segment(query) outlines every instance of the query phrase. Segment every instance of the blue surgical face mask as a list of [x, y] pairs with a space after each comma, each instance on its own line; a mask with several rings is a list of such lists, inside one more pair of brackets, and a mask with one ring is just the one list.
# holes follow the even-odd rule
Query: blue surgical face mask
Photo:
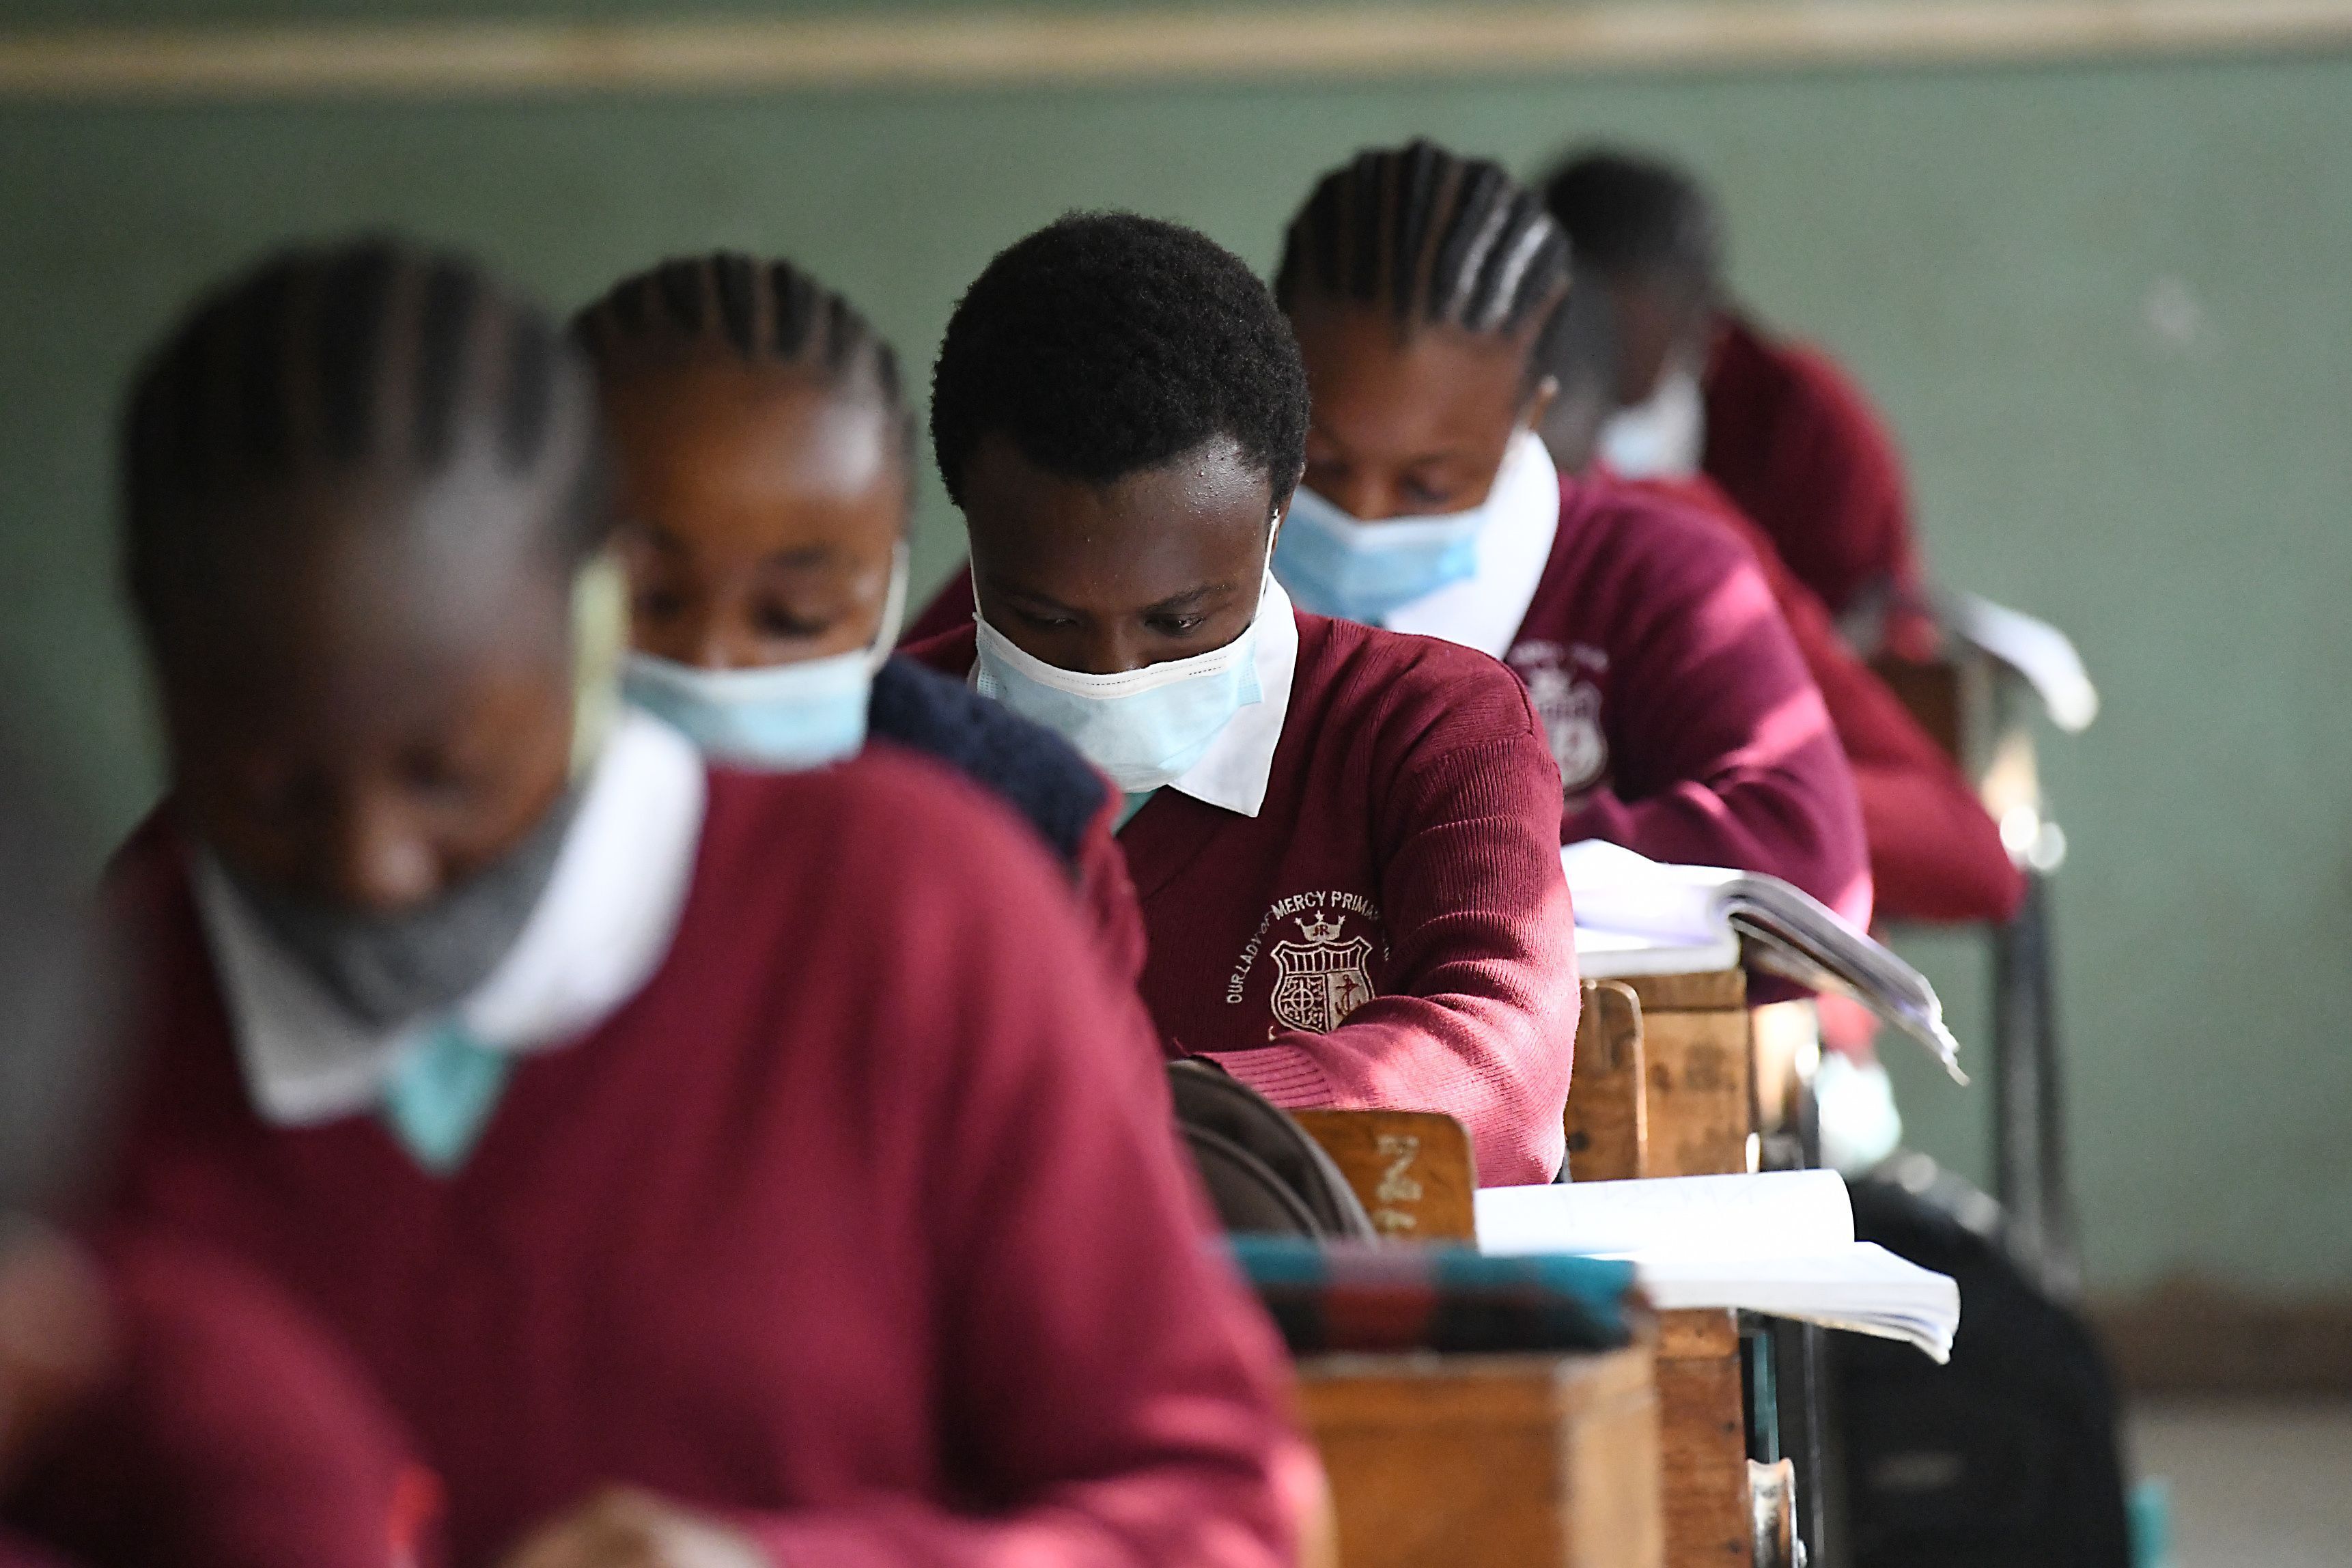
[[1264, 700], [1255, 660], [1259, 624], [1255, 616], [1250, 626], [1224, 647], [1205, 653], [1108, 676], [1066, 670], [1035, 658], [981, 618], [977, 627], [976, 689], [1019, 714], [1057, 731], [1123, 791], [1132, 795], [1162, 787], [1189, 772], [1238, 710]]
[[1512, 482], [1540, 444], [1530, 432], [1515, 436], [1485, 500], [1477, 506], [1454, 513], [1361, 521], [1303, 485], [1298, 489], [1273, 557], [1276, 574], [1301, 609], [1378, 626], [1391, 611], [1477, 574], [1480, 536], [1524, 488]]
[[770, 771], [805, 771], [856, 755], [864, 744], [874, 674], [887, 658], [903, 614], [908, 558], [903, 543], [896, 552], [883, 618], [874, 641], [860, 650], [793, 663], [742, 669], [709, 670], [633, 651], [624, 665], [623, 687], [628, 700], [682, 731], [709, 758], [730, 764]]

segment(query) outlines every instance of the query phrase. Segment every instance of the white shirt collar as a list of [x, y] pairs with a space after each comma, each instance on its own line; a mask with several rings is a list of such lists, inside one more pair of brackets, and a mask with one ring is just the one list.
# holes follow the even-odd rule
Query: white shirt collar
[[1269, 784], [1275, 752], [1280, 740], [1294, 682], [1298, 647], [1298, 633], [1294, 605], [1270, 573], [1266, 575], [1256, 623], [1254, 664], [1262, 700], [1238, 710], [1214, 737], [1199, 762], [1167, 786], [1208, 804], [1253, 818], [1260, 812]]
[[1538, 436], [1524, 430], [1515, 437], [1486, 504], [1494, 515], [1477, 535], [1477, 564], [1473, 576], [1445, 585], [1391, 611], [1381, 623], [1386, 629], [1434, 637], [1502, 658], [1507, 652], [1528, 614], [1550, 555], [1559, 523], [1560, 497], [1558, 471]]
[[[647, 982], [667, 954], [690, 886], [707, 800], [708, 781], [701, 758], [684, 737], [643, 711], [629, 710], [617, 719], [562, 844], [547, 886], [513, 947], [487, 979], [455, 1008], [456, 1020], [485, 1046], [520, 1055], [564, 1044], [604, 1022]], [[268, 937], [211, 856], [199, 852], [194, 879], [197, 907], [219, 978], [249, 1096], [264, 1119], [279, 1125], [316, 1124], [375, 1104], [394, 1064], [429, 1036], [439, 1018], [383, 1030], [356, 1023]]]

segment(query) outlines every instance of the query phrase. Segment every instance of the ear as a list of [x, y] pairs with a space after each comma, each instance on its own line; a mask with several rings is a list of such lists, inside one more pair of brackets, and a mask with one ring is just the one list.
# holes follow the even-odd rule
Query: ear
[[1286, 521], [1299, 486], [1303, 482], [1305, 465], [1303, 458], [1289, 485], [1279, 490], [1270, 509], [1268, 545], [1269, 555], [1277, 542], [1280, 529]]
[[1560, 388], [1558, 376], [1547, 374], [1538, 381], [1526, 401], [1521, 420], [1521, 429], [1539, 429], [1558, 398]]

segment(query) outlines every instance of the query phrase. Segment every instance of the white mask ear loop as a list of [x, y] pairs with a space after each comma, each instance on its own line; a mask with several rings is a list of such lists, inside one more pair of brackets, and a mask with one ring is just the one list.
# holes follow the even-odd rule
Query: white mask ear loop
[[878, 671], [891, 656], [903, 625], [910, 568], [910, 550], [902, 537], [894, 547], [891, 574], [882, 616], [875, 638], [866, 650], [869, 669]]

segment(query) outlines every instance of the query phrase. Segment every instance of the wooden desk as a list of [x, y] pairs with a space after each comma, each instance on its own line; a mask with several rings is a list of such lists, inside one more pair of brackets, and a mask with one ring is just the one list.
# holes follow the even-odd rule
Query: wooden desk
[[1660, 1313], [1656, 1384], [1660, 1408], [1664, 1533], [1668, 1568], [1746, 1568], [1752, 1556], [1752, 1532], [1740, 1358], [1741, 1348], [1735, 1315], [1728, 1310], [1687, 1310]]
[[1658, 1177], [1748, 1172], [1754, 1114], [1745, 973], [1733, 969], [1705, 973], [1626, 976], [1622, 981], [1638, 999], [1646, 1090], [1646, 1174]]
[[[1755, 1108], [1745, 974], [1737, 969], [1696, 973], [1627, 976], [1591, 983], [1569, 1112], [1571, 1141], [1582, 1130], [1590, 1150], [1571, 1152], [1571, 1172], [1580, 1181], [1747, 1172]], [[1692, 1311], [1662, 1314], [1655, 1379], [1660, 1406], [1665, 1552], [1669, 1568], [1743, 1568], [1752, 1561], [1753, 1539], [1739, 1339], [1733, 1313]], [[1628, 1068], [1637, 1073], [1637, 1103], [1626, 1106]]]
[[1468, 1131], [1454, 1117], [1435, 1112], [1371, 1110], [1307, 1110], [1290, 1114], [1337, 1164], [1382, 1236], [1412, 1240], [1475, 1243], [1474, 1195], [1476, 1185], [1475, 1160]]
[[1299, 1363], [1302, 1407], [1328, 1473], [1337, 1513], [1341, 1568], [1659, 1568], [1664, 1562], [1661, 1512], [1659, 1399], [1652, 1345], [1644, 1340], [1624, 1350], [1600, 1353], [1327, 1355]]
[[1583, 982], [1572, 1079], [1565, 1119], [1570, 1173], [1576, 1181], [1634, 1179], [1651, 1174], [1643, 1017], [1640, 1002], [1632, 985], [1621, 980], [1601, 979]]

